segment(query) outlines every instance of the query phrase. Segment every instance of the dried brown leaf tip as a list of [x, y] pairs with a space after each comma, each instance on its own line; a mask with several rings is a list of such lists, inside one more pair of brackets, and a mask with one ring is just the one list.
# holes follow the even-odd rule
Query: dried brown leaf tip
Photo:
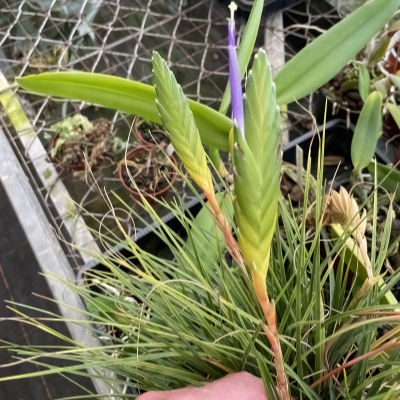
[[371, 265], [368, 253], [367, 241], [365, 235], [367, 222], [366, 217], [366, 211], [360, 212], [357, 202], [344, 187], [340, 187], [339, 192], [332, 190], [328, 196], [327, 203], [327, 220], [329, 224], [340, 224], [344, 230], [350, 233], [354, 239], [356, 244], [359, 248], [363, 263], [369, 278], [372, 278], [372, 274]]
[[365, 236], [366, 226], [366, 214], [365, 209], [360, 216], [360, 211], [356, 201], [344, 187], [340, 187], [339, 192], [332, 190], [328, 199], [328, 215], [330, 223], [337, 223], [343, 226], [343, 228], [351, 232], [354, 238]]

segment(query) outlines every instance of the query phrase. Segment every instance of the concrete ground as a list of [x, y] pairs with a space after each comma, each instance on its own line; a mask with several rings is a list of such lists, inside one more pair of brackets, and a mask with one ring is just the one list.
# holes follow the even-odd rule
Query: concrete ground
[[[0, 318], [16, 316], [13, 312], [7, 308], [7, 300], [13, 301], [56, 312], [57, 308], [54, 304], [36, 295], [51, 297], [50, 291], [45, 280], [39, 273], [39, 266], [22, 229], [19, 224], [11, 204], [3, 188], [0, 183]], [[15, 400], [51, 400], [64, 397], [80, 395], [84, 393], [80, 388], [57, 375], [49, 375], [42, 378], [36, 378], [0, 383], [0, 399]], [[0, 340], [21, 344], [40, 344], [53, 345], [57, 344], [57, 339], [25, 324], [16, 321], [0, 320]], [[20, 364], [5, 368], [0, 368], [0, 377], [26, 373], [38, 370], [34, 365]], [[0, 366], [15, 361], [11, 354], [2, 348], [0, 342]], [[79, 383], [92, 390], [92, 382], [86, 379], [79, 379]], [[61, 329], [64, 334], [68, 334], [66, 327], [57, 325], [57, 329]]]

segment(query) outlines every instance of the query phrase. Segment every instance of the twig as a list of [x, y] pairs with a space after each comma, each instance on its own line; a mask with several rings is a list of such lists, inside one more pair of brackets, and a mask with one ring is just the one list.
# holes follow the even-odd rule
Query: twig
[[217, 201], [214, 193], [210, 193], [206, 191], [204, 193], [213, 212], [215, 218], [224, 236], [225, 242], [229, 251], [232, 256], [238, 263], [246, 276], [248, 278], [248, 273], [244, 264], [244, 262], [239, 250], [237, 243], [232, 234], [231, 229], [227, 220], [223, 213], [222, 213], [219, 205]]
[[267, 291], [266, 283], [266, 279], [257, 279], [256, 272], [253, 275], [253, 285], [257, 298], [262, 309], [267, 323], [263, 328], [266, 335], [270, 343], [272, 351], [274, 355], [274, 361], [277, 377], [277, 389], [280, 400], [290, 400], [291, 398], [287, 377], [284, 368], [284, 362], [276, 320], [276, 311], [274, 302], [270, 302]]
[[333, 375], [335, 375], [357, 363], [367, 358], [369, 358], [382, 353], [386, 351], [396, 347], [400, 347], [400, 340], [394, 340], [396, 341], [391, 341], [379, 347], [374, 350], [357, 357], [350, 361], [345, 363], [331, 371], [326, 374], [312, 384], [311, 389], [316, 387], [328, 379]]

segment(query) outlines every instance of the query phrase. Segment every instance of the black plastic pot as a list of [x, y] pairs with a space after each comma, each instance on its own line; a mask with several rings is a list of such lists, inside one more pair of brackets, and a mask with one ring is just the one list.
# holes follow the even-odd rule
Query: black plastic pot
[[[329, 185], [334, 178], [333, 187], [337, 187], [349, 181], [352, 166], [350, 156], [351, 142], [354, 128], [351, 124], [348, 128], [346, 121], [340, 119], [335, 119], [326, 123], [325, 128], [325, 149], [324, 153], [325, 159], [324, 176]], [[310, 155], [312, 172], [316, 172], [320, 142], [318, 136], [314, 130], [306, 133], [293, 140], [284, 146], [283, 157], [284, 161], [294, 164], [296, 163], [296, 147], [299, 146], [303, 152], [303, 159], [304, 167], [306, 167], [309, 153]], [[323, 126], [320, 126], [318, 130], [322, 139]]]
[[[351, 160], [351, 143], [355, 126], [351, 123], [348, 125], [344, 119], [335, 119], [326, 123], [325, 130], [325, 157], [326, 161], [324, 169], [324, 175], [329, 184], [334, 177], [333, 189], [349, 182], [351, 172], [353, 168]], [[304, 163], [306, 163], [309, 152], [312, 160], [317, 161], [319, 145], [318, 136], [314, 135], [314, 131], [310, 131], [290, 142], [284, 147], [283, 160], [295, 164], [296, 162], [296, 146], [300, 146], [303, 151], [304, 157]], [[381, 137], [378, 142], [375, 152], [375, 156], [378, 162], [386, 164], [391, 164], [395, 158], [395, 148], [388, 142], [386, 138]], [[322, 134], [323, 127], [320, 126], [318, 131]], [[338, 169], [338, 164], [334, 160], [341, 161]]]

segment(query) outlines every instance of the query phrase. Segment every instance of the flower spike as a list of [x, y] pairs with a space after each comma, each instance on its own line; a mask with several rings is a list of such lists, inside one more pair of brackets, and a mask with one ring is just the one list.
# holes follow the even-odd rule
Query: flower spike
[[279, 109], [276, 102], [276, 90], [272, 77], [271, 67], [265, 52], [261, 49], [255, 56], [252, 69], [249, 73], [244, 102], [244, 118], [245, 130], [240, 132], [240, 127], [235, 124], [234, 131], [233, 158], [235, 170], [234, 177], [235, 199], [234, 205], [235, 217], [238, 228], [238, 241], [240, 251], [250, 271], [254, 290], [266, 320], [266, 324], [263, 328], [270, 343], [274, 358], [277, 380], [277, 391], [279, 400], [290, 400], [291, 398], [277, 326], [277, 318], [274, 302], [269, 299], [266, 282], [272, 243], [278, 212], [278, 204], [280, 193], [280, 169], [281, 163], [279, 149], [281, 135]]
[[153, 68], [154, 82], [156, 94], [156, 103], [160, 116], [169, 135], [169, 138], [177, 154], [192, 178], [204, 193], [212, 210], [215, 219], [224, 235], [226, 245], [232, 256], [236, 260], [243, 271], [247, 276], [247, 271], [245, 267], [244, 262], [232, 233], [231, 228], [224, 214], [216, 197], [212, 180], [212, 176], [207, 164], [206, 155], [202, 145], [200, 136], [190, 107], [181, 87], [177, 82], [173, 74], [170, 70], [167, 64], [157, 52], [153, 52]]
[[244, 138], [244, 122], [243, 99], [239, 65], [236, 49], [235, 30], [235, 23], [234, 14], [237, 9], [236, 3], [232, 1], [229, 6], [231, 12], [231, 16], [228, 20], [228, 43], [229, 65], [229, 79], [231, 95], [232, 119], [239, 129]]

